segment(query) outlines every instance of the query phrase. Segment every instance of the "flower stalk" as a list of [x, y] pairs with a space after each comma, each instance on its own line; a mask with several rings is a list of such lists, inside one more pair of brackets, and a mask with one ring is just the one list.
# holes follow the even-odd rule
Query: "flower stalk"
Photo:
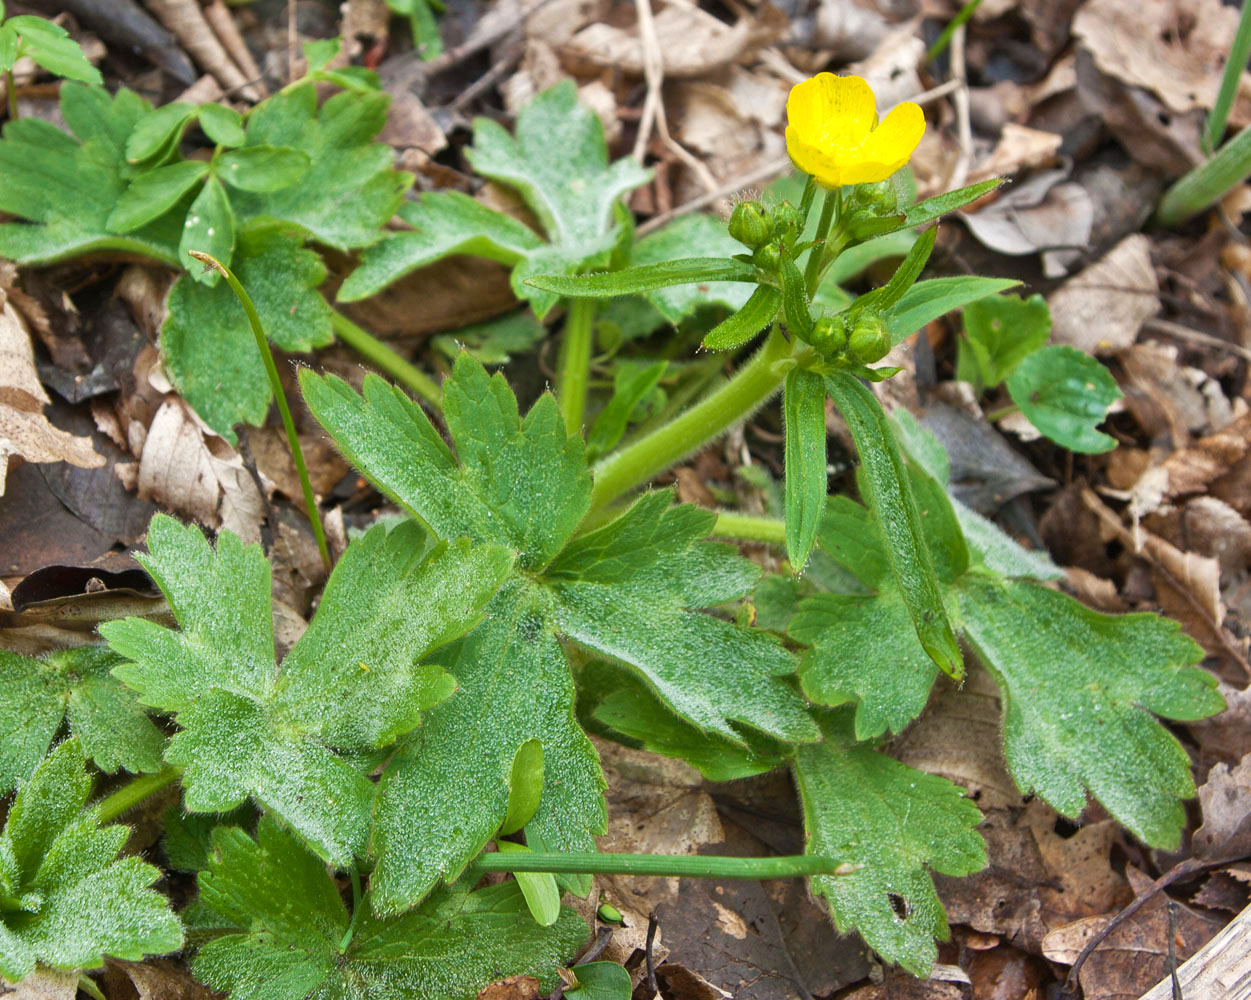
[[750, 858], [686, 855], [660, 855], [597, 853], [578, 854], [526, 852], [482, 854], [471, 864], [469, 874], [471, 878], [491, 872], [614, 875], [632, 875], [654, 877], [693, 877], [744, 880], [848, 875], [862, 867], [824, 856], [786, 856], [766, 858]]

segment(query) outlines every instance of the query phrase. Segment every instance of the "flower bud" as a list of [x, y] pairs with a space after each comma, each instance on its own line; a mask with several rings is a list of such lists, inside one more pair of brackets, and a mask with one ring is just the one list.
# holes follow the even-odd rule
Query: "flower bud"
[[798, 209], [787, 200], [773, 208], [772, 214], [773, 220], [773, 236], [782, 239], [788, 239], [799, 234], [802, 223], [802, 217]]
[[859, 187], [858, 199], [866, 212], [871, 215], [881, 217], [892, 215], [897, 211], [898, 201], [897, 193], [890, 179], [873, 184], [864, 184]]
[[758, 248], [753, 255], [753, 261], [759, 267], [769, 273], [775, 273], [779, 270], [781, 263], [781, 250], [777, 244], [770, 242]]
[[845, 318], [841, 313], [828, 317], [822, 317], [815, 322], [808, 339], [810, 344], [825, 358], [830, 359], [845, 347], [848, 341]]
[[729, 234], [735, 240], [754, 250], [762, 246], [770, 239], [772, 224], [762, 204], [756, 200], [737, 203], [732, 213], [729, 223]]
[[859, 360], [866, 364], [878, 361], [888, 353], [892, 346], [890, 336], [885, 323], [880, 316], [874, 313], [866, 313], [858, 317], [848, 339], [848, 346], [852, 354]]

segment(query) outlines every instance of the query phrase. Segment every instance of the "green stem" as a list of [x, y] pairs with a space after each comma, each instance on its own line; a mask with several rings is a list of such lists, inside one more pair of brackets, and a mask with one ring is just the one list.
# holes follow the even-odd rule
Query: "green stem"
[[1251, 4], [1243, 3], [1238, 29], [1233, 40], [1216, 101], [1207, 122], [1201, 141], [1201, 147], [1208, 156], [1219, 146], [1224, 134], [1229, 114], [1251, 51]]
[[434, 380], [390, 347], [337, 311], [331, 310], [331, 325], [339, 339], [352, 348], [378, 368], [403, 384], [435, 409], [442, 410], [442, 391]]
[[5, 70], [5, 77], [10, 121], [17, 121], [19, 117], [19, 112], [17, 100], [14, 75], [12, 69]]
[[785, 377], [785, 367], [778, 364], [790, 356], [793, 347], [775, 324], [761, 350], [737, 372], [731, 380], [669, 423], [604, 459], [593, 468], [592, 510], [600, 509], [632, 489], [642, 484], [746, 418], [779, 390]]
[[84, 972], [80, 972], [77, 986], [79, 991], [83, 992], [95, 1000], [108, 1000], [94, 980]]
[[826, 191], [821, 214], [815, 234], [817, 239], [823, 241], [810, 251], [805, 270], [805, 283], [809, 298], [814, 294], [819, 280], [821, 264], [824, 257], [825, 241], [829, 236], [836, 212], [841, 206], [841, 188], [834, 188]]
[[983, 0], [968, 0], [954, 18], [946, 26], [942, 32], [928, 50], [926, 56], [926, 62], [931, 62], [939, 56], [948, 46], [955, 32], [966, 23]]
[[781, 545], [785, 545], [785, 521], [775, 518], [731, 512], [718, 512], [717, 519], [710, 536]]
[[985, 419], [989, 422], [994, 423], [1016, 412], [1021, 408], [1015, 404], [1011, 404], [989, 411], [984, 414]]
[[349, 925], [339, 944], [339, 954], [345, 954], [353, 938], [362, 908], [362, 895], [360, 874], [354, 865], [350, 870], [353, 901], [352, 912]]
[[1219, 201], [1226, 193], [1251, 176], [1251, 126], [1244, 128], [1226, 143], [1209, 159], [1186, 174], [1166, 190], [1156, 210], [1155, 221], [1158, 225], [1169, 227], [1182, 223]]
[[98, 809], [98, 820], [100, 824], [106, 824], [133, 808], [147, 798], [178, 780], [183, 772], [183, 768], [168, 765], [155, 773], [139, 775], [101, 800]]
[[558, 378], [557, 393], [568, 434], [575, 435], [581, 433], [585, 412], [593, 338], [596, 299], [589, 298], [574, 298], [567, 301], [568, 309], [561, 352], [560, 372]]
[[300, 479], [307, 511], [322, 560], [328, 571], [333, 566], [318, 509], [294, 423], [276, 365], [259, 317], [248, 294], [231, 270], [211, 255], [190, 249], [188, 254], [210, 268], [217, 270], [226, 280], [243, 307], [253, 331], [258, 350], [262, 357], [286, 433], [290, 450]]
[[753, 880], [810, 876], [848, 874], [856, 868], [833, 858], [817, 856], [788, 856], [764, 858], [750, 858], [686, 855], [662, 855], [598, 853], [578, 854], [518, 852], [481, 854], [471, 865], [471, 877], [489, 872], [620, 875], [634, 875], [654, 877], [694, 877]]

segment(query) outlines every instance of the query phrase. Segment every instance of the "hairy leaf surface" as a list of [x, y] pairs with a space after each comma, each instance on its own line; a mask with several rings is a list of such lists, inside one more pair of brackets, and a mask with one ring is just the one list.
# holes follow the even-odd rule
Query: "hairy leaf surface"
[[52, 652], [38, 661], [0, 650], [0, 789], [10, 790], [18, 779], [27, 778], [46, 754], [63, 721], [68, 718], [70, 731], [78, 738], [84, 752], [101, 770], [113, 773], [122, 768], [136, 773], [156, 771], [161, 767], [165, 738], [142, 710], [131, 693], [109, 673], [111, 669], [124, 661], [105, 647], [83, 647]]
[[131, 832], [125, 826], [98, 827], [95, 810], [83, 811], [93, 785], [77, 738], [62, 743], [19, 788], [0, 838], [0, 978], [17, 981], [34, 972], [36, 963], [60, 969], [94, 968], [103, 965], [105, 956], [131, 960], [174, 951], [183, 945], [182, 929], [164, 897], [149, 888], [160, 876], [159, 870], [135, 857], [116, 857]]
[[385, 745], [420, 725], [421, 713], [449, 694], [454, 684], [437, 666], [420, 665], [434, 649], [472, 629], [512, 564], [507, 550], [460, 541], [425, 554], [419, 527], [408, 523], [389, 533], [380, 525], [350, 547], [333, 571], [326, 591], [333, 599], [323, 603], [309, 628], [277, 670], [274, 660], [269, 568], [258, 546], [244, 547], [234, 535], [223, 531], [215, 552], [197, 529], [158, 515], [148, 532], [149, 555], [139, 557], [167, 596], [181, 632], [132, 618], [101, 628], [114, 650], [132, 662], [114, 671], [149, 705], [175, 713], [182, 731], [174, 737], [165, 758], [187, 769], [182, 780], [189, 811], [227, 812], [250, 796], [286, 821], [325, 859], [343, 867], [364, 853], [375, 786], [336, 751], [361, 751]]
[[202, 900], [227, 921], [227, 932], [203, 946], [191, 965], [196, 977], [237, 1000], [349, 1000], [367, 996], [373, 1000], [472, 1000], [488, 983], [509, 975], [536, 975], [548, 990], [555, 982], [553, 970], [564, 963], [586, 938], [586, 926], [572, 910], [562, 909], [554, 925], [542, 928], [531, 919], [515, 881], [472, 892], [459, 888], [439, 891], [419, 908], [400, 917], [376, 918], [365, 901], [346, 951], [340, 949], [351, 920], [337, 888], [319, 860], [271, 819], [263, 818], [255, 841], [236, 827], [215, 830], [210, 867], [199, 875]]

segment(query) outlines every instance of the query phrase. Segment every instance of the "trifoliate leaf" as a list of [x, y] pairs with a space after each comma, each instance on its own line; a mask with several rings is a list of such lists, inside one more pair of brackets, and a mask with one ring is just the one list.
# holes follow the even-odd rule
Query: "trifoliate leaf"
[[606, 265], [615, 244], [613, 209], [622, 195], [647, 181], [651, 174], [629, 158], [609, 164], [603, 126], [593, 111], [578, 102], [575, 86], [567, 81], [537, 95], [518, 113], [515, 138], [495, 122], [481, 117], [474, 124], [474, 144], [466, 153], [478, 172], [517, 190], [536, 215], [546, 240], [519, 222], [463, 196], [427, 195], [401, 213], [416, 232], [393, 234], [362, 255], [362, 264], [343, 286], [339, 297], [346, 301], [367, 297], [413, 270], [453, 253], [472, 253], [513, 267], [512, 282], [516, 295], [529, 301], [540, 319], [556, 304], [558, 296], [523, 283], [527, 277], [539, 274], [569, 274]]
[[[932, 514], [925, 522], [930, 548], [942, 552], [959, 522], [973, 551], [973, 560], [961, 571], [949, 558], [940, 577], [946, 605], [958, 609], [965, 639], [1004, 690], [1006, 763], [1022, 791], [1038, 793], [1061, 813], [1075, 817], [1084, 809], [1088, 792], [1139, 838], [1158, 848], [1175, 844], [1184, 818], [1180, 800], [1194, 794], [1188, 758], [1174, 738], [1151, 715], [1191, 722], [1219, 711], [1223, 704], [1208, 673], [1193, 667], [1202, 653], [1171, 621], [1152, 615], [1109, 616], [1096, 613], [1064, 594], [1009, 575], [1049, 580], [1055, 574], [1049, 563], [1024, 550], [985, 519], [972, 520], [930, 486], [917, 489]], [[805, 599], [789, 627], [792, 638], [812, 645], [799, 671], [806, 693], [815, 700], [836, 705], [856, 699], [855, 731], [861, 738], [896, 729], [923, 708], [928, 690], [920, 645], [901, 628], [886, 642], [891, 614], [889, 580], [884, 574], [884, 550], [868, 513], [845, 497], [831, 500], [820, 539], [823, 548], [878, 593], [874, 598], [821, 593]], [[930, 468], [945, 469], [946, 455], [936, 462], [937, 441], [905, 417], [896, 417], [896, 429], [911, 454], [925, 454]], [[937, 485], [918, 465], [911, 472]]]
[[166, 899], [149, 888], [161, 872], [136, 857], [116, 858], [131, 831], [123, 826], [98, 827], [95, 810], [83, 812], [92, 785], [77, 738], [62, 743], [19, 788], [0, 839], [0, 978], [17, 982], [34, 971], [36, 963], [61, 969], [93, 968], [102, 965], [106, 955], [131, 961], [176, 950], [183, 944], [182, 930]]
[[1024, 359], [1047, 343], [1051, 328], [1051, 316], [1046, 302], [1039, 294], [1023, 300], [1018, 296], [999, 295], [986, 298], [969, 304], [963, 311], [964, 333], [958, 343], [956, 378], [972, 383], [977, 393], [997, 385], [1010, 375]]
[[949, 938], [944, 909], [935, 891], [929, 871], [958, 876], [970, 874], [986, 866], [986, 847], [976, 829], [982, 814], [957, 785], [944, 778], [917, 771], [869, 747], [855, 746], [841, 724], [828, 726], [824, 743], [797, 747], [794, 770], [804, 812], [807, 854], [830, 856], [860, 867], [848, 874], [812, 877], [811, 890], [825, 900], [840, 932], [855, 930], [887, 961], [897, 963], [919, 976], [926, 976], [938, 953], [933, 940]]
[[200, 874], [201, 898], [232, 925], [230, 931], [203, 946], [191, 966], [196, 977], [236, 1000], [338, 1000], [367, 996], [373, 1000], [472, 1000], [491, 982], [510, 975], [534, 975], [547, 991], [558, 982], [555, 972], [586, 939], [586, 926], [572, 910], [562, 909], [552, 927], [541, 927], [530, 917], [515, 881], [472, 892], [459, 888], [440, 891], [416, 910], [398, 917], [377, 919], [364, 903], [345, 949], [341, 948], [351, 923], [348, 912], [324, 866], [271, 819], [261, 820], [256, 842], [239, 829], [223, 828], [216, 831], [210, 869]]
[[[242, 421], [257, 426], [263, 423], [272, 401], [272, 390], [247, 317], [230, 287], [223, 281], [210, 288], [185, 276], [177, 281], [168, 298], [168, 315], [161, 332], [161, 344], [175, 387], [214, 431], [232, 443], [236, 441], [234, 426]], [[290, 352], [306, 352], [331, 342], [330, 309], [316, 289], [326, 275], [318, 254], [303, 248], [300, 238], [273, 227], [241, 232], [234, 262], [234, 271], [252, 299], [267, 337], [277, 346]], [[198, 262], [192, 262], [196, 275], [204, 269]]]
[[248, 119], [247, 142], [238, 152], [257, 147], [282, 147], [305, 153], [312, 165], [298, 183], [264, 194], [237, 192], [230, 198], [239, 219], [270, 218], [301, 227], [310, 238], [340, 250], [370, 245], [382, 237], [382, 229], [398, 208], [413, 177], [392, 169], [392, 148], [374, 140], [384, 124], [390, 97], [384, 94], [339, 93], [317, 108], [316, 85], [309, 81], [284, 90], [257, 106]]
[[372, 846], [378, 858], [371, 889], [375, 907], [382, 913], [397, 913], [426, 895], [440, 879], [452, 881], [492, 838], [508, 813], [512, 764], [519, 747], [532, 738], [543, 746], [544, 781], [539, 810], [525, 828], [529, 844], [541, 840], [545, 850], [594, 851], [593, 835], [605, 831], [604, 783], [596, 752], [573, 717], [574, 691], [565, 655], [544, 617], [541, 592], [517, 580], [505, 586], [488, 610], [487, 620], [440, 659], [457, 680], [458, 690], [448, 701], [431, 711], [417, 737], [389, 765], [382, 779]]
[[69, 80], [83, 81], [90, 84], [103, 85], [103, 79], [98, 70], [89, 62], [79, 44], [70, 37], [64, 28], [44, 18], [28, 15], [20, 15], [9, 18], [5, 23], [7, 28], [17, 33], [20, 38], [17, 57], [28, 56], [49, 72]]
[[176, 632], [137, 618], [108, 623], [100, 629], [115, 650], [132, 662], [114, 671], [147, 704], [175, 714], [180, 728], [165, 757], [184, 768], [185, 806], [192, 812], [224, 812], [251, 797], [285, 820], [324, 858], [343, 867], [363, 854], [374, 790], [372, 783], [335, 751], [358, 751], [385, 744], [418, 726], [421, 713], [449, 693], [453, 683], [436, 667], [420, 665], [434, 649], [471, 629], [511, 566], [511, 559], [503, 549], [460, 542], [438, 547], [423, 558], [418, 527], [404, 524], [389, 534], [380, 525], [350, 546], [327, 582], [328, 599], [277, 671], [274, 664], [269, 568], [258, 546], [244, 547], [232, 533], [222, 532], [215, 552], [197, 529], [158, 515], [149, 530], [147, 555], [138, 557], [165, 594], [181, 630]]
[[553, 614], [561, 633], [586, 647], [634, 667], [672, 710], [696, 726], [743, 744], [735, 722], [784, 740], [812, 740], [818, 735], [800, 699], [783, 679], [796, 670], [792, 656], [768, 636], [692, 610], [738, 599], [759, 579], [759, 569], [730, 546], [706, 542], [717, 515], [691, 506], [673, 507], [670, 490], [645, 495], [615, 521], [570, 543], [546, 573], [556, 602]]
[[1211, 675], [1192, 666], [1203, 657], [1200, 648], [1173, 622], [1148, 614], [1113, 616], [1096, 613], [1061, 593], [1026, 582], [1004, 582], [982, 574], [970, 574], [960, 582], [960, 597], [967, 637], [1004, 691], [1005, 753], [1013, 777], [1024, 792], [1036, 792], [1066, 816], [1075, 817], [1085, 808], [1088, 790], [1130, 831], [1152, 846], [1175, 849], [1185, 820], [1181, 799], [1195, 795], [1189, 758], [1179, 743], [1151, 715], [1188, 722], [1219, 712], [1224, 706]]
[[70, 731], [77, 736], [85, 754], [102, 770], [113, 774], [121, 768], [134, 772], [151, 772], [161, 769], [164, 737], [135, 701], [134, 696], [108, 672], [123, 661], [105, 647], [82, 647], [57, 651], [37, 661], [0, 650], [0, 789], [10, 790], [17, 780], [26, 778], [46, 754], [62, 722], [68, 716]]
[[0, 255], [24, 264], [50, 263], [91, 252], [111, 250], [141, 254], [174, 265], [184, 214], [174, 210], [123, 236], [112, 232], [108, 221], [138, 169], [126, 161], [125, 145], [134, 126], [150, 107], [140, 96], [123, 88], [112, 98], [101, 88], [66, 82], [61, 89], [61, 112], [77, 140], [46, 122], [29, 117], [6, 123], [0, 146], [0, 173], [5, 178], [0, 188], [0, 210], [27, 221], [0, 223]]
[[[478, 362], [462, 355], [445, 387], [445, 414], [457, 455], [447, 447], [416, 404], [377, 378], [366, 378], [363, 398], [340, 380], [301, 373], [305, 401], [345, 453], [375, 484], [444, 538], [463, 534], [517, 551], [521, 578], [499, 596], [485, 624], [460, 644], [458, 658], [440, 660], [461, 685], [453, 697], [432, 712], [422, 732], [396, 759], [384, 780], [374, 838], [380, 852], [375, 896], [388, 913], [419, 900], [439, 879], [454, 876], [484, 846], [507, 812], [509, 765], [522, 741], [535, 737], [543, 743], [545, 766], [544, 804], [525, 832], [534, 849], [588, 850], [602, 817], [597, 765], [572, 717], [572, 687], [558, 635], [628, 663], [678, 713], [745, 746], [736, 723], [785, 739], [813, 739], [818, 735], [787, 675], [795, 671], [794, 657], [768, 637], [695, 610], [739, 598], [755, 583], [760, 571], [726, 546], [705, 543], [716, 515], [689, 507], [671, 509], [671, 493], [652, 494], [606, 527], [569, 542], [589, 506], [591, 483], [579, 437], [568, 435], [553, 397], [544, 394], [523, 420], [502, 376], [488, 377]], [[584, 777], [557, 778], [560, 759]], [[455, 789], [457, 807], [443, 808], [449, 789]], [[560, 807], [569, 795], [576, 805]]]
[[1082, 453], [1100, 453], [1116, 448], [1116, 439], [1094, 428], [1106, 418], [1108, 409], [1122, 394], [1113, 376], [1099, 361], [1076, 348], [1066, 345], [1043, 348], [1024, 360], [1006, 381], [1010, 396], [1030, 422], [1047, 437], [1069, 450]]

